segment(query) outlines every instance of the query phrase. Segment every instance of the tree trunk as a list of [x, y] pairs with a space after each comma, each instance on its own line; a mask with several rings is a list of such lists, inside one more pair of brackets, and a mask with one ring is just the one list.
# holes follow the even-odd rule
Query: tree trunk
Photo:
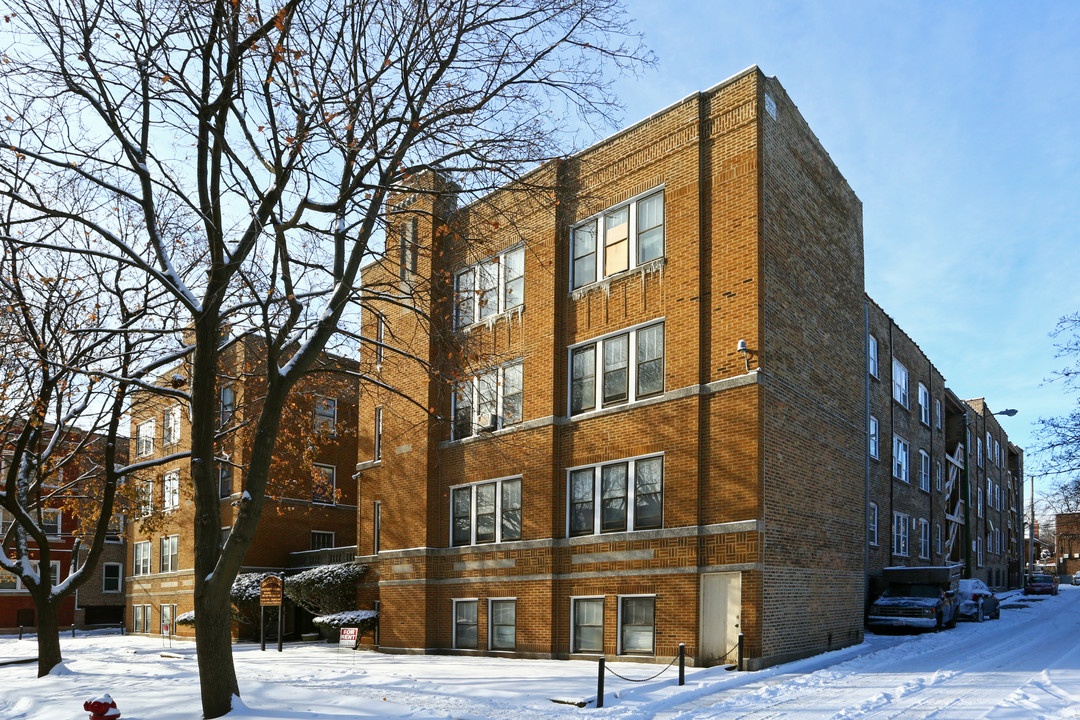
[[48, 675], [51, 670], [62, 661], [59, 637], [58, 616], [58, 606], [46, 601], [40, 602], [35, 597], [35, 603], [37, 614], [38, 673], [38, 678]]
[[230, 712], [233, 695], [240, 696], [232, 656], [230, 601], [228, 597], [219, 597], [211, 591], [202, 576], [197, 574], [195, 582], [195, 619], [197, 656], [204, 718], [217, 718]]

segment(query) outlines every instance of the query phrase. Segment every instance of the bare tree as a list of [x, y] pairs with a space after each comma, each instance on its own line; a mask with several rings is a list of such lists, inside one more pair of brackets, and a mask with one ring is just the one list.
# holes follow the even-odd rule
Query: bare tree
[[1060, 318], [1051, 335], [1059, 340], [1057, 356], [1068, 361], [1067, 365], [1053, 374], [1049, 381], [1058, 383], [1078, 401], [1071, 410], [1062, 416], [1039, 419], [1034, 454], [1038, 457], [1041, 470], [1040, 475], [1051, 479], [1050, 488], [1043, 493], [1042, 501], [1054, 512], [1080, 512], [1080, 394], [1080, 313], [1073, 313]]
[[[260, 516], [281, 415], [291, 389], [325, 349], [367, 341], [356, 326], [360, 267], [384, 259], [385, 203], [391, 193], [414, 192], [414, 178], [430, 170], [450, 179], [471, 199], [572, 148], [576, 115], [607, 128], [616, 105], [608, 87], [615, 75], [649, 61], [617, 0], [291, 0], [269, 8], [250, 0], [14, 0], [17, 42], [0, 66], [6, 131], [0, 132], [0, 193], [21, 206], [21, 222], [70, 221], [82, 229], [76, 241], [50, 244], [142, 275], [154, 301], [146, 310], [169, 328], [181, 323], [191, 330], [170, 351], [190, 354], [191, 386], [173, 390], [191, 407], [191, 472], [195, 504], [195, 618], [204, 716], [223, 716], [239, 691], [231, 659], [229, 591]], [[265, 353], [266, 389], [252, 427], [246, 488], [252, 499], [242, 505], [224, 548], [218, 549], [219, 504], [214, 466], [216, 391], [222, 330], [228, 326], [259, 335]], [[430, 289], [413, 284], [379, 300], [407, 305]], [[69, 188], [80, 187], [78, 212]]]

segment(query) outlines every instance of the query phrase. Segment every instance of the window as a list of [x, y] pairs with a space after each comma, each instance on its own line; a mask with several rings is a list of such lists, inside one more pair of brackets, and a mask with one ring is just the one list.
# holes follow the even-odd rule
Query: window
[[42, 530], [46, 536], [59, 536], [61, 533], [61, 509], [46, 508], [41, 510], [41, 516]]
[[603, 610], [604, 602], [603, 598], [573, 598], [572, 603], [572, 653], [603, 653]]
[[930, 527], [929, 522], [925, 519], [920, 518], [918, 522], [920, 535], [920, 542], [919, 557], [925, 559], [930, 558]]
[[894, 435], [893, 476], [905, 482], [910, 482], [909, 465], [909, 455], [910, 445], [906, 440], [898, 435]]
[[337, 402], [335, 398], [331, 398], [316, 396], [314, 404], [314, 429], [317, 433], [329, 435], [334, 435], [335, 433]]
[[136, 457], [142, 457], [152, 455], [154, 450], [155, 421], [151, 419], [138, 424], [136, 427]]
[[106, 543], [118, 543], [123, 542], [123, 536], [125, 521], [125, 516], [115, 512], [110, 518], [105, 539]]
[[335, 547], [335, 533], [327, 531], [311, 531], [310, 546], [310, 550], [318, 550]]
[[4, 509], [0, 507], [0, 539], [2, 539], [7, 533], [9, 529], [14, 522], [14, 517]]
[[382, 406], [377, 406], [374, 411], [373, 448], [373, 460], [377, 462], [381, 461], [382, 449], [382, 426], [383, 410]]
[[929, 427], [931, 422], [930, 394], [925, 384], [919, 383], [919, 389], [920, 419], [923, 424]]
[[931, 471], [930, 456], [924, 451], [920, 449], [920, 481], [919, 483], [920, 489], [926, 492], [930, 492], [931, 488]]
[[133, 608], [133, 632], [137, 633], [141, 633], [145, 632], [145, 612], [149, 610], [150, 606], [134, 605]]
[[373, 538], [373, 553], [377, 555], [380, 551], [381, 529], [381, 501], [376, 501], [373, 505], [373, 521], [372, 526]]
[[942, 411], [941, 400], [935, 400], [935, 406], [936, 428], [941, 430], [943, 426]]
[[218, 548], [223, 549], [227, 543], [228, 540], [231, 535], [232, 527], [223, 527], [219, 529], [219, 533]]
[[601, 378], [600, 408], [634, 401], [662, 393], [664, 388], [664, 324], [660, 322], [573, 347], [570, 351], [570, 413], [577, 414], [597, 409], [596, 378]]
[[119, 563], [103, 563], [102, 567], [103, 585], [102, 591], [105, 593], [118, 593], [122, 591], [123, 564]]
[[180, 441], [180, 430], [181, 410], [179, 404], [166, 410], [163, 417], [163, 446], [168, 446], [176, 444]]
[[459, 649], [478, 649], [478, 615], [477, 611], [478, 603], [474, 598], [470, 600], [454, 600], [454, 642], [453, 647]]
[[0, 569], [0, 591], [16, 591], [20, 589], [21, 584], [17, 576], [6, 571]]
[[939, 492], [943, 491], [943, 470], [941, 461], [936, 461], [936, 488]]
[[982, 439], [978, 437], [977, 442], [977, 465], [982, 468], [983, 465], [983, 448]]
[[235, 408], [235, 396], [233, 387], [230, 385], [223, 385], [219, 391], [219, 418], [221, 426], [225, 426], [231, 421]]
[[160, 634], [168, 636], [167, 635], [173, 634], [174, 628], [172, 620], [174, 613], [174, 605], [160, 605], [160, 617], [161, 621], [160, 628]]
[[516, 646], [516, 599], [491, 599], [489, 605], [490, 630], [489, 647], [494, 650], [514, 650]]
[[595, 534], [598, 527], [600, 533], [650, 529], [662, 527], [663, 503], [663, 455], [569, 470], [568, 476], [568, 531], [571, 536]]
[[893, 539], [893, 554], [900, 556], [909, 556], [909, 542], [910, 516], [898, 512], [894, 512]]
[[993, 449], [994, 441], [990, 431], [986, 431], [986, 451], [988, 462], [993, 463]]
[[178, 535], [165, 536], [160, 538], [160, 572], [164, 573], [169, 572], [174, 572], [178, 570]]
[[978, 517], [984, 517], [984, 496], [982, 487], [978, 487], [977, 503]]
[[219, 490], [219, 498], [225, 498], [230, 497], [232, 493], [233, 468], [230, 462], [226, 460], [218, 462]]
[[619, 648], [620, 654], [643, 654], [652, 655], [654, 651], [655, 623], [655, 597], [631, 597], [620, 597], [619, 616]]
[[178, 471], [173, 471], [163, 475], [163, 509], [167, 510], [176, 509], [179, 505], [179, 475]]
[[472, 436], [480, 430], [492, 431], [507, 427], [521, 422], [523, 415], [523, 362], [519, 360], [496, 369], [490, 370], [455, 385], [453, 417], [453, 439], [461, 439]]
[[896, 358], [893, 358], [892, 364], [893, 370], [893, 399], [905, 408], [909, 407], [908, 376], [908, 371], [904, 365], [899, 362]]
[[152, 478], [140, 481], [137, 492], [140, 515], [145, 516], [151, 514], [154, 508], [153, 495], [154, 484]]
[[871, 457], [875, 459], [879, 459], [879, 447], [880, 443], [879, 434], [879, 423], [876, 417], [870, 415], [869, 424], [869, 452]]
[[[572, 288], [576, 289], [596, 281], [600, 277], [608, 277], [662, 257], [664, 253], [664, 194], [661, 190], [609, 210], [585, 221], [572, 230]], [[603, 251], [598, 254], [597, 239], [602, 231]]]
[[133, 552], [134, 552], [133, 573], [135, 576], [151, 574], [151, 545], [149, 541], [134, 542]]
[[874, 503], [869, 504], [867, 525], [868, 541], [870, 545], [876, 546], [879, 544], [878, 537], [878, 506]]
[[483, 320], [523, 305], [524, 272], [525, 250], [523, 246], [517, 246], [459, 272], [455, 277], [455, 326], [461, 329], [478, 320]]
[[870, 375], [876, 378], [879, 376], [878, 345], [877, 338], [871, 334], [868, 337], [868, 367]]
[[336, 489], [336, 467], [328, 465], [315, 464], [313, 468], [312, 501], [316, 503], [331, 504], [335, 503]]
[[385, 354], [385, 317], [381, 314], [376, 314], [376, 335], [375, 356], [376, 364], [381, 366], [384, 360]]
[[401, 224], [399, 228], [399, 276], [401, 280], [408, 280], [416, 273], [418, 249], [417, 237], [418, 231], [418, 218], [413, 218]]
[[509, 541], [521, 539], [521, 521], [522, 501], [521, 478], [507, 478], [451, 488], [451, 544], [457, 546]]
[[977, 543], [977, 562], [979, 567], [982, 567], [984, 564], [984, 551], [983, 538], [979, 536], [976, 541]]

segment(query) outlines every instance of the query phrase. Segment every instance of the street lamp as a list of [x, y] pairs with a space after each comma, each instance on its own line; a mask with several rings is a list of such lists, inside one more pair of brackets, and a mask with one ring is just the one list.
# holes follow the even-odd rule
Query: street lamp
[[991, 412], [991, 416], [1002, 415], [1011, 417], [1016, 415], [1019, 411], [1016, 409], [1006, 409], [998, 412], [992, 413]]

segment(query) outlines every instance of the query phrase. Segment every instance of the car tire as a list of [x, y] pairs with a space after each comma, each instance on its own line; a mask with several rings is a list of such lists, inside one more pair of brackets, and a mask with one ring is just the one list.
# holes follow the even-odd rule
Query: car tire
[[943, 628], [943, 617], [941, 613], [938, 613], [936, 617], [936, 623], [934, 628], [934, 632], [940, 632]]
[[951, 629], [956, 627], [957, 622], [959, 618], [959, 612], [957, 606], [954, 610], [952, 617], [945, 627]]
[[992, 614], [992, 619], [996, 620], [1001, 618], [1000, 617], [1000, 604], [995, 610], [993, 616]]
[[977, 604], [976, 612], [975, 617], [976, 622], [982, 623], [987, 619], [982, 599], [980, 599]]

